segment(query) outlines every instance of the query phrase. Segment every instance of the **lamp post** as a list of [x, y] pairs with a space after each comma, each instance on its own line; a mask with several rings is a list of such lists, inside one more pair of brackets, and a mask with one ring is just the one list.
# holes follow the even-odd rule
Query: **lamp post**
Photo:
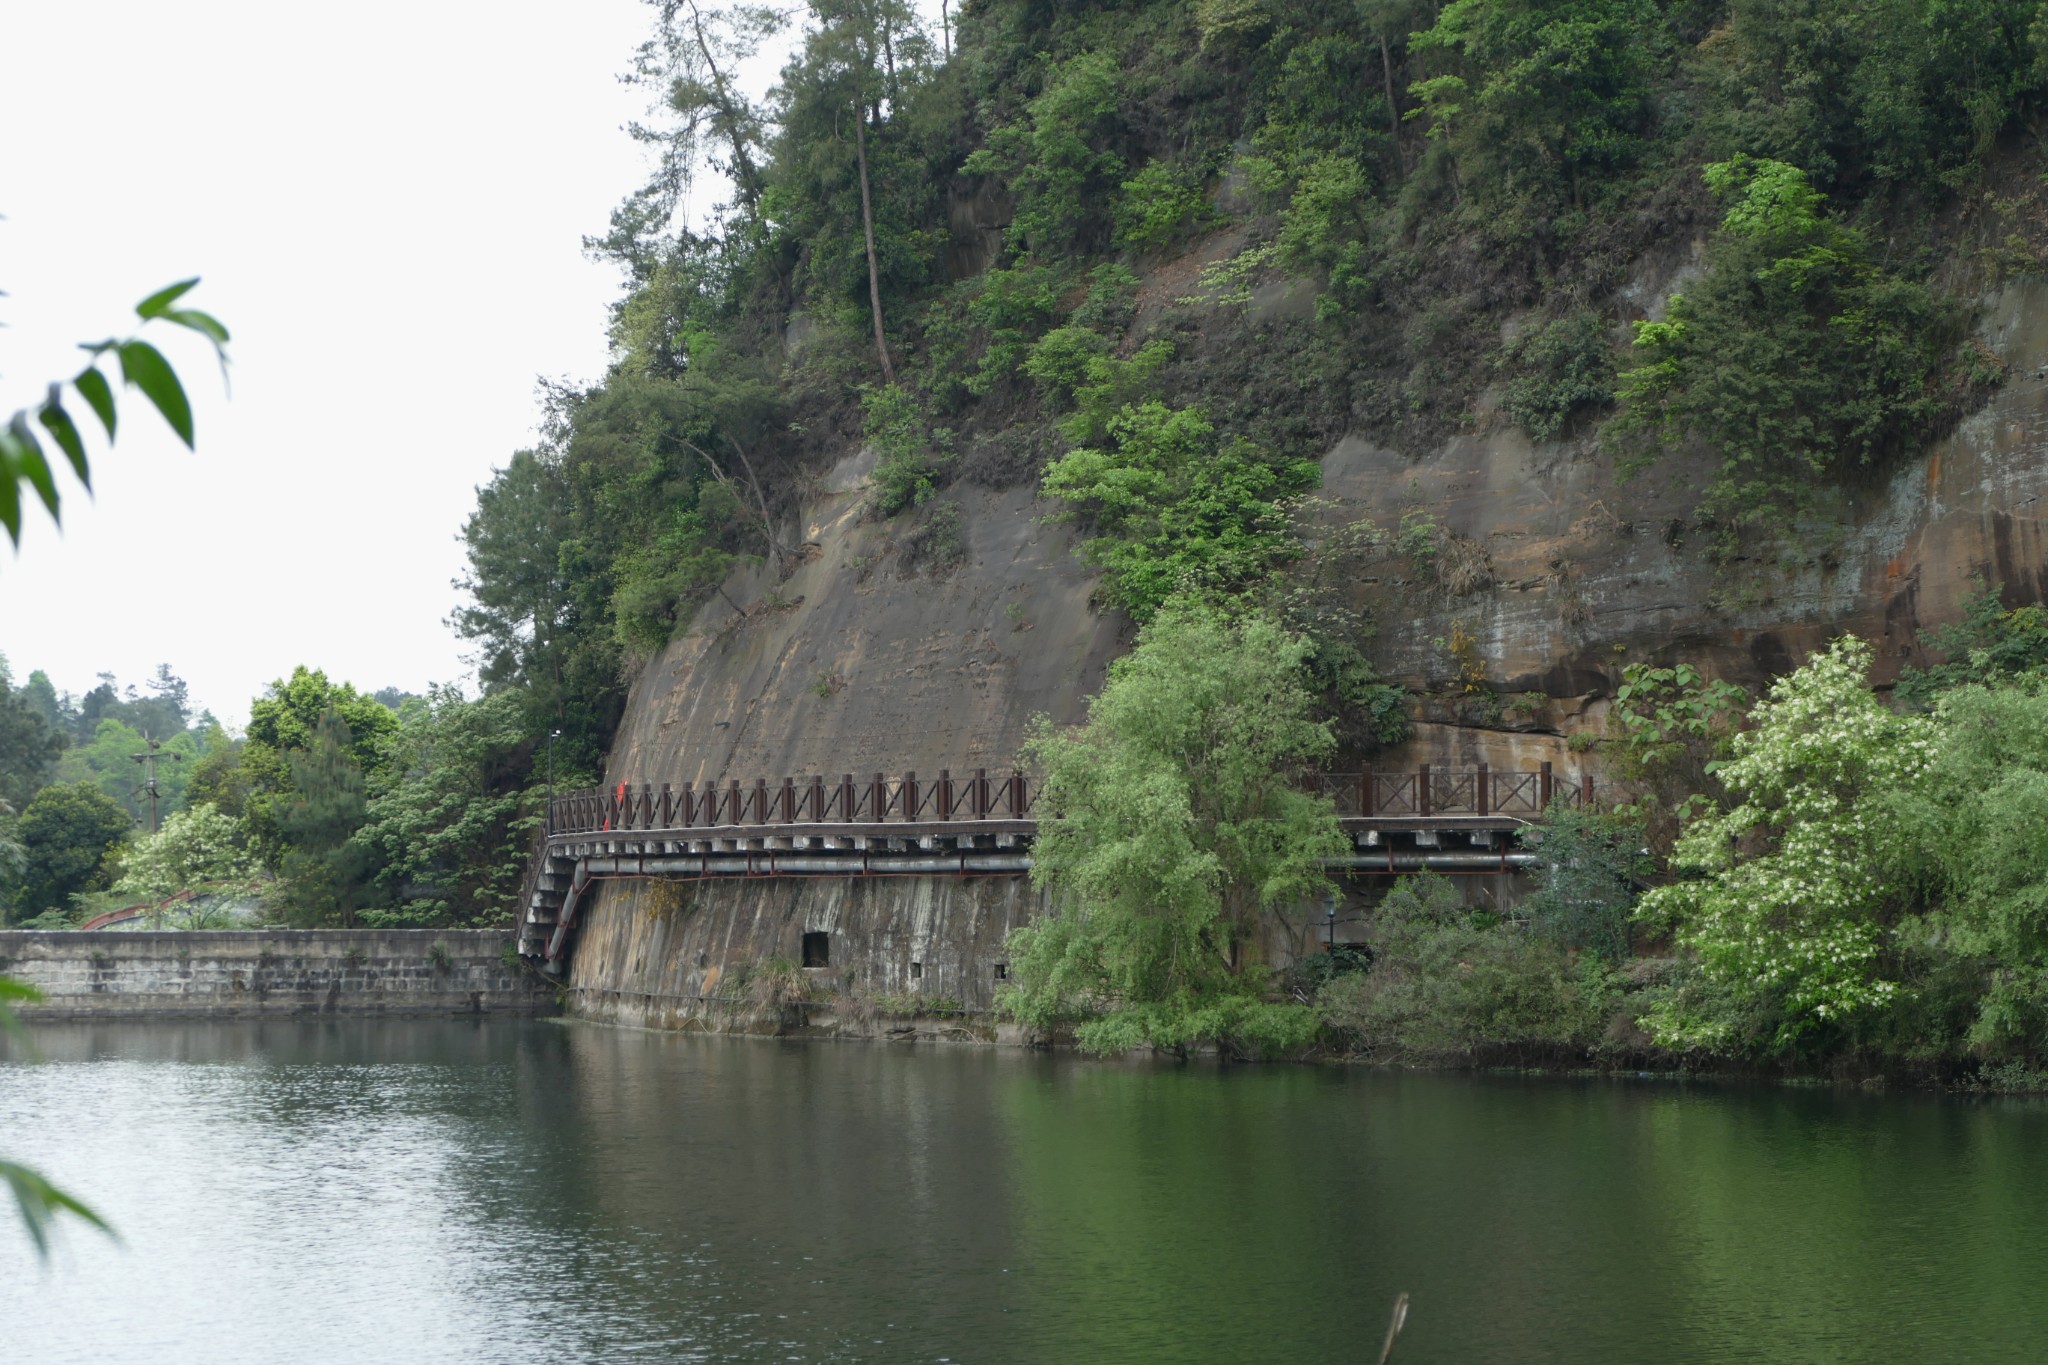
[[1337, 909], [1337, 893], [1334, 888], [1326, 894], [1325, 907], [1327, 931], [1327, 952], [1334, 953], [1334, 926]]
[[545, 828], [551, 832], [552, 826], [554, 791], [554, 746], [561, 733], [559, 729], [550, 729], [547, 745], [547, 810]]

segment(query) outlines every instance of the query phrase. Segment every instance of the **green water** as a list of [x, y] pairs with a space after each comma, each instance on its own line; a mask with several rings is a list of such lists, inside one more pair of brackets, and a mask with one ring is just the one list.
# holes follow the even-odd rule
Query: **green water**
[[1396, 1293], [1413, 1295], [1396, 1362], [1958, 1361], [2048, 1359], [2048, 1106], [1825, 1090], [1098, 1063], [990, 1050], [677, 1037], [543, 1023], [346, 1022], [39, 1028], [42, 1063], [0, 1062], [0, 1151], [44, 1165], [120, 1225], [121, 1245], [73, 1232], [47, 1270], [0, 1228], [0, 1318], [10, 1358], [47, 1362], [1154, 1361], [1372, 1361]]

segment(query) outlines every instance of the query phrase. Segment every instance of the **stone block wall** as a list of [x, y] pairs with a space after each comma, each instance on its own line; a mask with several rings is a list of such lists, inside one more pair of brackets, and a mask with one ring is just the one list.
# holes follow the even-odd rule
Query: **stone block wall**
[[338, 1015], [554, 1012], [556, 992], [508, 955], [509, 930], [294, 930], [37, 932], [0, 930], [0, 972], [44, 991], [46, 999], [22, 1010], [37, 1017]]

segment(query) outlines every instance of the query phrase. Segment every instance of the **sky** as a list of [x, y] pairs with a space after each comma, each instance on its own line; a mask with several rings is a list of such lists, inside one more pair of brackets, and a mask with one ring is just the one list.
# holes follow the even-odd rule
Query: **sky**
[[239, 724], [264, 686], [302, 662], [369, 690], [465, 681], [464, 645], [446, 625], [464, 560], [458, 536], [479, 484], [536, 435], [538, 377], [594, 380], [604, 367], [606, 309], [619, 290], [615, 268], [586, 259], [580, 243], [644, 175], [645, 155], [623, 131], [645, 99], [618, 81], [652, 16], [638, 0], [365, 0], [338, 7], [256, 0], [27, 0], [0, 5], [0, 215], [0, 418], [82, 364], [75, 343], [131, 331], [134, 303], [169, 281], [202, 276], [190, 299], [232, 329], [230, 392], [203, 341], [175, 337], [164, 343], [195, 402], [198, 453], [187, 452], [131, 390], [116, 447], [95, 450], [93, 495], [67, 483], [61, 533], [34, 507], [17, 554], [0, 544], [0, 645], [18, 681], [39, 667], [62, 689], [83, 693], [103, 670], [140, 683], [165, 661], [224, 722]]

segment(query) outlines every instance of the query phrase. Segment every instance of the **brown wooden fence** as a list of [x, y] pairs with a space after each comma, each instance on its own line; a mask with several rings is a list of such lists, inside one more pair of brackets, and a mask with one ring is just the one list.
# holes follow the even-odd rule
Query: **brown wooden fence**
[[[760, 826], [909, 824], [1031, 820], [1039, 786], [1023, 771], [991, 772], [978, 768], [958, 779], [943, 768], [935, 779], [920, 779], [914, 771], [895, 778], [878, 772], [858, 780], [851, 774], [753, 781], [681, 786], [621, 783], [615, 787], [558, 794], [549, 804], [548, 835], [628, 831], [681, 830]], [[1299, 780], [1304, 789], [1331, 797], [1339, 817], [1394, 820], [1462, 817], [1539, 818], [1555, 803], [1591, 805], [1593, 778], [1557, 776], [1546, 762], [1533, 770], [1452, 769], [1425, 765], [1409, 772], [1365, 768], [1350, 774], [1309, 773]]]

